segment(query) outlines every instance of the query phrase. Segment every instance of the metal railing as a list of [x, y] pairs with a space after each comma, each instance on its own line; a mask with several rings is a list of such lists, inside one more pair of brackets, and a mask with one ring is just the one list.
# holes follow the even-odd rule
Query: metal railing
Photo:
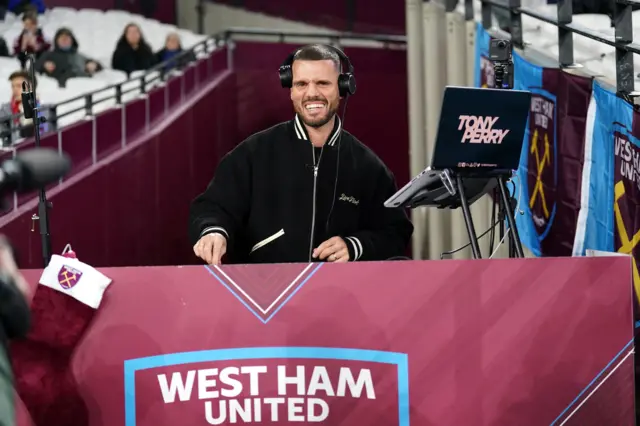
[[[482, 26], [487, 29], [492, 27], [493, 8], [509, 11], [508, 29], [513, 45], [524, 49], [526, 42], [523, 38], [522, 15], [529, 16], [543, 22], [554, 25], [558, 28], [558, 63], [561, 68], [575, 67], [574, 54], [573, 33], [615, 48], [616, 73], [615, 78], [617, 92], [620, 96], [627, 97], [637, 96], [634, 85], [635, 76], [633, 58], [633, 54], [640, 54], [640, 45], [633, 42], [633, 36], [632, 13], [634, 5], [640, 5], [640, 0], [615, 0], [612, 18], [614, 30], [614, 36], [608, 36], [592, 29], [573, 23], [573, 5], [572, 0], [557, 0], [557, 17], [549, 16], [527, 7], [522, 7], [521, 0], [508, 0], [508, 5], [494, 0], [481, 0]], [[474, 20], [473, 5], [473, 0], [465, 0], [465, 19]]]
[[[112, 84], [95, 90], [84, 93], [56, 104], [43, 104], [40, 108], [41, 115], [46, 118], [46, 131], [54, 131], [58, 129], [58, 120], [76, 113], [84, 111], [88, 117], [94, 114], [94, 106], [113, 100], [119, 105], [123, 104], [123, 97], [131, 93], [145, 94], [149, 88], [157, 82], [166, 80], [173, 75], [176, 70], [174, 64], [181, 63], [192, 56], [197, 58], [198, 54], [210, 54], [219, 44], [219, 39], [215, 37], [209, 37], [170, 59], [157, 64], [140, 75], [119, 83]], [[0, 117], [0, 123], [9, 123], [9, 128], [0, 133], [0, 137], [5, 140], [9, 139], [9, 143], [3, 143], [5, 147], [14, 144], [13, 136], [28, 126], [21, 126], [15, 122], [23, 118], [25, 114], [21, 113], [8, 116]], [[83, 105], [58, 113], [62, 106], [75, 104], [84, 99]]]
[[386, 47], [393, 45], [398, 45], [405, 46], [407, 40], [406, 36], [397, 35], [375, 34], [344, 32], [329, 32], [324, 33], [303, 31], [298, 32], [294, 31], [282, 31], [269, 29], [255, 28], [233, 27], [216, 35], [215, 39], [227, 41], [234, 39], [235, 36], [246, 36], [263, 38], [266, 37], [274, 38], [274, 42], [283, 43], [289, 42], [293, 40], [307, 39], [311, 40], [328, 39], [331, 43], [340, 44], [346, 41], [351, 42], [375, 42], [380, 43]]

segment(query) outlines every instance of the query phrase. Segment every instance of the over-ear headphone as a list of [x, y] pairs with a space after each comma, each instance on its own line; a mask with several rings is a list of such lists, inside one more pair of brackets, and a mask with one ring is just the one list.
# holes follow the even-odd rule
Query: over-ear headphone
[[[331, 45], [322, 45], [335, 52], [339, 57], [341, 61], [341, 65], [345, 65], [348, 71], [340, 73], [338, 80], [338, 85], [340, 96], [345, 97], [355, 94], [357, 86], [353, 67], [349, 59], [343, 51]], [[288, 56], [279, 68], [279, 75], [282, 87], [285, 88], [291, 88], [293, 84], [293, 77], [292, 66], [295, 56], [300, 49], [297, 49]]]

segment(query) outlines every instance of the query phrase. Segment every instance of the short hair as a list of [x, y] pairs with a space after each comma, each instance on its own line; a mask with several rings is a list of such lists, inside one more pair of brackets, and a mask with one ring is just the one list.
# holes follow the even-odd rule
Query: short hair
[[335, 65], [338, 71], [341, 72], [342, 66], [341, 58], [336, 51], [325, 45], [319, 44], [310, 44], [312, 45], [307, 45], [299, 49], [293, 56], [292, 64], [297, 60], [317, 61], [326, 60], [331, 60]]
[[[13, 81], [14, 79], [21, 78], [29, 82], [30, 80], [30, 76], [28, 72], [24, 70], [18, 70], [20, 71], [16, 71], [11, 74], [10, 75], [8, 79], [9, 81]], [[37, 87], [37, 77], [34, 82]]]
[[23, 14], [22, 21], [24, 22], [28, 20], [30, 20], [37, 24], [38, 20], [38, 16], [37, 12], [32, 10], [28, 10]]

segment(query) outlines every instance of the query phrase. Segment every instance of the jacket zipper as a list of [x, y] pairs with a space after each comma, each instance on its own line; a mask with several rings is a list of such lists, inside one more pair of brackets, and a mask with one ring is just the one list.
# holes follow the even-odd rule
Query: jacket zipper
[[316, 164], [315, 147], [311, 145], [312, 149], [313, 159], [314, 164], [313, 171], [313, 193], [312, 212], [311, 229], [309, 251], [309, 262], [311, 263], [313, 258], [312, 258], [315, 228], [316, 216], [316, 202], [317, 182], [317, 178], [319, 166], [322, 156], [324, 149], [324, 145], [322, 148], [317, 162]]

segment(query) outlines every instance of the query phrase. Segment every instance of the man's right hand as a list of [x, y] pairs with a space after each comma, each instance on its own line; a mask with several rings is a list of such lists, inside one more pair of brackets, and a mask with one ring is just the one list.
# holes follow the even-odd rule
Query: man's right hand
[[200, 258], [210, 265], [219, 265], [227, 249], [227, 242], [225, 237], [219, 233], [211, 233], [201, 237], [199, 241], [193, 246], [194, 253]]

